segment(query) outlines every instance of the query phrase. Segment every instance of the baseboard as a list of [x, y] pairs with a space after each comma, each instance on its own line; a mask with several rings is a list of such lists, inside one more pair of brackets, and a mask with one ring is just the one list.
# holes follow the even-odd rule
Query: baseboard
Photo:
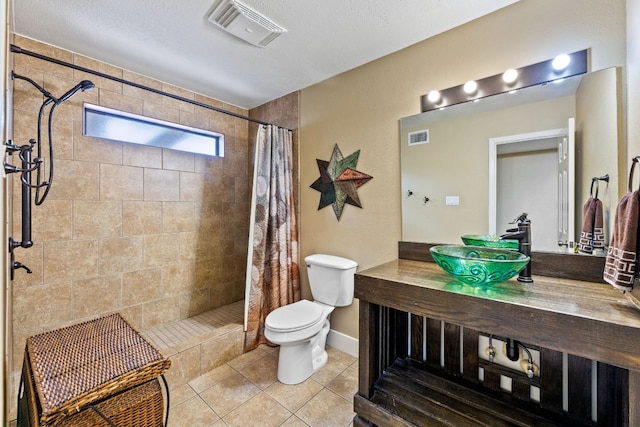
[[359, 344], [358, 340], [354, 338], [337, 331], [330, 329], [329, 333], [327, 337], [327, 345], [344, 352], [355, 357], [358, 357], [358, 352]]

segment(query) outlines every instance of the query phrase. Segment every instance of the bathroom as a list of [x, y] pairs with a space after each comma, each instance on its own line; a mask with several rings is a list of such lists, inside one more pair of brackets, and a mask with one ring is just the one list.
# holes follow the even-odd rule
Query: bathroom
[[[57, 130], [61, 160], [50, 199], [41, 207], [47, 214], [34, 210], [34, 248], [17, 252], [18, 259], [35, 272], [30, 276], [18, 270], [14, 284], [13, 325], [14, 342], [20, 343], [31, 333], [120, 308], [141, 328], [149, 328], [243, 299], [247, 240], [253, 128], [244, 121], [197, 110], [92, 77], [101, 91], [89, 91], [70, 100], [69, 119]], [[401, 234], [400, 157], [398, 146], [398, 119], [419, 112], [419, 96], [433, 88], [449, 87], [514, 66], [528, 64], [554, 56], [558, 52], [591, 48], [591, 68], [624, 67], [627, 117], [635, 117], [640, 112], [638, 58], [637, 35], [640, 13], [638, 1], [580, 1], [522, 0], [505, 9], [251, 111], [237, 110], [298, 130], [299, 220], [301, 257], [313, 253], [329, 253], [354, 259], [362, 270], [396, 258]], [[228, 138], [226, 157], [203, 162], [184, 155], [161, 157], [156, 188], [148, 188], [142, 168], [159, 160], [147, 152], [133, 152], [121, 145], [83, 141], [83, 151], [65, 145], [63, 141], [82, 137], [77, 111], [83, 100], [96, 103], [96, 96], [114, 96], [113, 104], [124, 111], [136, 110], [144, 99], [157, 109], [152, 114], [196, 125], [206, 119]], [[336, 142], [346, 154], [362, 149], [358, 167], [375, 178], [358, 190], [364, 209], [347, 206], [339, 222], [329, 209], [317, 210], [317, 192], [308, 187], [318, 176], [316, 160], [328, 158]], [[21, 142], [33, 137], [33, 122], [27, 118], [42, 102], [22, 85], [14, 100], [14, 139]], [[349, 352], [357, 351], [358, 303], [332, 314], [332, 327], [340, 346]], [[39, 75], [61, 91], [84, 77], [22, 58], [15, 72]], [[462, 199], [457, 214], [475, 218], [472, 225], [479, 229], [486, 227], [486, 205], [468, 206]], [[629, 119], [624, 150], [631, 157], [640, 151], [640, 124]], [[62, 51], [19, 37], [10, 41], [24, 48], [37, 48], [52, 56]], [[124, 71], [78, 56], [80, 63], [110, 74]], [[448, 232], [442, 239], [457, 241], [460, 220], [441, 225]], [[128, 295], [123, 282], [128, 279], [148, 286]], [[137, 223], [126, 218], [130, 210], [146, 213], [148, 220]], [[311, 298], [304, 268], [301, 272], [303, 298]], [[156, 81], [125, 73], [121, 76], [155, 86]], [[173, 91], [186, 97], [195, 96], [178, 88], [164, 86], [162, 90]], [[19, 360], [24, 347], [15, 344], [12, 358]], [[429, 196], [436, 202], [456, 187]], [[122, 272], [122, 279], [114, 287], [113, 278]], [[235, 109], [223, 102], [210, 100], [225, 108]], [[186, 178], [191, 184], [180, 188]], [[204, 182], [205, 172], [212, 180]]]

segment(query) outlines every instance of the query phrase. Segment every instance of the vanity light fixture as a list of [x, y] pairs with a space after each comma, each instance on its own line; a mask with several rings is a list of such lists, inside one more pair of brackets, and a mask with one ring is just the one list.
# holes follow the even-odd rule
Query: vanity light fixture
[[473, 101], [497, 94], [509, 92], [528, 87], [551, 82], [586, 73], [588, 69], [588, 49], [568, 54], [559, 55], [552, 59], [515, 69], [509, 69], [503, 73], [477, 80], [470, 80], [464, 84], [439, 91], [433, 90], [426, 95], [422, 95], [420, 99], [421, 105], [421, 113], [437, 109], [441, 109], [453, 105]]

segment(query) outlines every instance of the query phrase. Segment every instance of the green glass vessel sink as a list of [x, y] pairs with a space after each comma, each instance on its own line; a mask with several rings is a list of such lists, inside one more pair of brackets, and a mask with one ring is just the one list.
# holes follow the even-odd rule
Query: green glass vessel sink
[[482, 246], [495, 248], [518, 249], [518, 241], [509, 239], [502, 239], [498, 236], [494, 235], [464, 235], [460, 237], [466, 245], [478, 246]]
[[529, 257], [518, 252], [506, 249], [484, 247], [480, 246], [450, 245], [440, 245], [429, 248], [436, 263], [446, 272], [455, 278], [465, 283], [476, 286], [488, 285], [506, 281], [519, 273], [530, 261]]

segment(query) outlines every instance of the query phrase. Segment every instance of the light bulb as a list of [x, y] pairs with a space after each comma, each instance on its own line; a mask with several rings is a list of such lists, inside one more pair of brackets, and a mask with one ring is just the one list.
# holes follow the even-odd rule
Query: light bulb
[[502, 77], [504, 82], [509, 83], [513, 83], [517, 80], [518, 76], [518, 71], [514, 69], [509, 69], [504, 72]]
[[472, 94], [476, 92], [477, 88], [477, 82], [470, 80], [465, 83], [463, 87], [464, 92], [468, 94]]
[[564, 70], [569, 64], [571, 60], [570, 56], [566, 54], [562, 54], [555, 57], [552, 62], [552, 66], [554, 70], [559, 71]]
[[428, 95], [428, 99], [430, 102], [435, 104], [436, 103], [441, 100], [441, 95], [439, 91], [436, 90], [432, 90]]

